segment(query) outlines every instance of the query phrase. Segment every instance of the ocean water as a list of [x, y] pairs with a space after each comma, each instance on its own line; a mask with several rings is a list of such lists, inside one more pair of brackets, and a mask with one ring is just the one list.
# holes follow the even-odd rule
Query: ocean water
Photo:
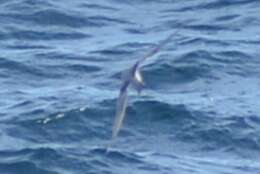
[[[170, 0], [84, 0], [67, 1], [42, 0], [0, 0], [0, 159], [0, 174], [148, 174], [260, 174], [260, 52], [260, 0], [188, 0], [184, 1]], [[115, 105], [120, 86], [120, 73], [127, 69], [169, 35], [175, 32], [177, 33], [162, 50], [143, 64], [142, 71], [146, 85], [141, 95], [137, 95], [135, 91], [131, 91], [125, 120], [118, 137], [108, 154], [105, 149], [111, 135], [111, 129], [115, 112]]]

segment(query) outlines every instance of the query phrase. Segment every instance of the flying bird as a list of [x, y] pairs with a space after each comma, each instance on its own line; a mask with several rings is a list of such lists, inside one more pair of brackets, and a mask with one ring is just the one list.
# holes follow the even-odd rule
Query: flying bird
[[127, 105], [128, 95], [127, 97], [128, 87], [131, 86], [140, 94], [142, 89], [143, 89], [145, 84], [144, 83], [143, 78], [140, 71], [141, 65], [147, 58], [151, 57], [161, 50], [161, 48], [165, 46], [171, 39], [175, 34], [177, 32], [174, 32], [174, 33], [170, 35], [147, 54], [139, 60], [129, 69], [123, 73], [122, 74], [122, 84], [120, 90], [119, 96], [117, 100], [116, 107], [116, 111], [115, 118], [112, 130], [112, 139], [108, 147], [107, 146], [107, 151], [113, 141], [115, 140], [122, 125], [123, 120], [125, 116]]

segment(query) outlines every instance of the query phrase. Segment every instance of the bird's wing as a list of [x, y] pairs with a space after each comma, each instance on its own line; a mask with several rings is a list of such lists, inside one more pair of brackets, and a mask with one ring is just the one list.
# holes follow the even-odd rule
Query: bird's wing
[[139, 68], [137, 67], [148, 58], [154, 55], [161, 50], [161, 48], [165, 46], [172, 38], [178, 31], [175, 32], [170, 35], [164, 40], [160, 43], [154, 48], [138, 61], [136, 63], [134, 66], [135, 68]]
[[115, 139], [120, 129], [125, 115], [127, 104], [127, 90], [129, 85], [129, 81], [125, 81], [127, 82], [124, 82], [121, 88], [118, 100], [117, 101], [116, 110], [116, 114], [113, 126], [112, 133], [112, 140]]

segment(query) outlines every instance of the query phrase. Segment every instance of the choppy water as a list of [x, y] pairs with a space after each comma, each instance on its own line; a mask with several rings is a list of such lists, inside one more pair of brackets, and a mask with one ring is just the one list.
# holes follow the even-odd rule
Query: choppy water
[[[172, 174], [255, 174], [260, 173], [260, 78], [260, 16], [260, 2], [256, 0], [189, 0], [185, 1], [169, 0], [86, 0], [66, 1], [44, 0], [0, 0], [0, 159], [0, 174], [72, 174], [95, 173], [128, 174], [132, 173], [145, 174], [151, 173]], [[111, 127], [115, 110], [115, 103], [120, 85], [119, 74], [131, 65], [160, 41], [175, 31], [179, 31], [170, 43], [157, 55], [147, 61], [142, 69], [146, 83], [146, 89], [140, 97], [131, 91], [127, 116], [119, 136], [110, 153], [105, 154], [105, 147], [111, 135]]]

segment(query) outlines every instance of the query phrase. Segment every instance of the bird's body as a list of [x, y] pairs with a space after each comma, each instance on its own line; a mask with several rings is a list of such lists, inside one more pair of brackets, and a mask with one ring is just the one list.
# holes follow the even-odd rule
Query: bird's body
[[140, 94], [144, 86], [144, 82], [140, 70], [141, 63], [143, 63], [145, 59], [152, 56], [158, 52], [164, 45], [168, 43], [175, 33], [171, 34], [168, 38], [164, 40], [156, 47], [153, 50], [143, 57], [138, 61], [129, 69], [122, 74], [122, 84], [116, 106], [116, 113], [112, 131], [112, 143], [117, 136], [117, 135], [122, 125], [123, 119], [124, 119], [127, 106], [127, 98], [128, 100], [127, 94], [128, 88], [130, 85]]

